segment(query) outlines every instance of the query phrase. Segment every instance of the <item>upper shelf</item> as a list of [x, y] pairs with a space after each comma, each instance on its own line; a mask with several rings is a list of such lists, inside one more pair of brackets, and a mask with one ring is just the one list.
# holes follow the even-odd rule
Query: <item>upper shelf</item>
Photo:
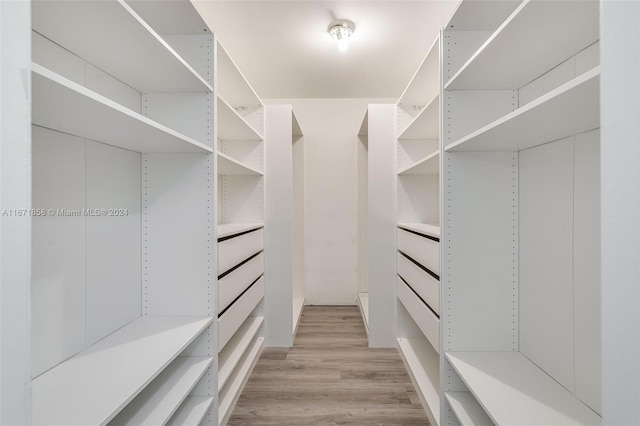
[[417, 223], [398, 223], [398, 227], [408, 230], [418, 232], [418, 233], [439, 238], [440, 238], [440, 226], [435, 224]]
[[218, 168], [218, 175], [250, 175], [261, 176], [264, 174], [262, 172], [249, 166], [244, 164], [221, 152], [217, 152]]
[[[594, 129], [600, 127], [599, 88], [600, 67], [596, 67], [520, 108], [445, 147], [445, 151], [481, 151], [520, 150]], [[565, 112], [572, 111], [571, 115]]]
[[33, 425], [95, 425], [107, 423], [143, 389], [212, 322], [212, 318], [194, 317], [141, 317], [68, 360], [48, 371], [32, 381]]
[[32, 63], [32, 122], [37, 125], [138, 152], [214, 152], [210, 147], [160, 124], [55, 73], [37, 64]]
[[518, 89], [595, 42], [599, 39], [599, 2], [590, 0], [562, 1], [534, 0], [525, 0], [520, 5], [450, 80], [445, 86], [445, 90], [496, 89]]
[[416, 116], [398, 136], [398, 140], [415, 139], [439, 139], [439, 131], [440, 125], [439, 121], [440, 117], [439, 110], [439, 95], [436, 95]]
[[35, 31], [50, 39], [132, 87], [141, 92], [213, 92], [212, 87], [173, 49], [123, 0], [86, 1], [78, 0], [37, 0], [32, 2], [32, 26]]
[[218, 139], [226, 141], [227, 140], [263, 140], [262, 135], [249, 124], [234, 108], [227, 100], [220, 95], [217, 96], [218, 114], [218, 131], [217, 135]]
[[440, 169], [439, 164], [439, 151], [437, 151], [432, 153], [420, 160], [399, 171], [397, 175], [417, 175], [434, 174], [438, 174]]
[[217, 90], [228, 102], [233, 108], [242, 107], [251, 107], [262, 106], [260, 99], [237, 66], [218, 41], [217, 46]]
[[496, 30], [521, 2], [521, 0], [512, 0], [508, 1], [502, 0], [475, 0], [473, 1], [460, 1], [458, 7], [446, 28], [447, 30], [458, 31], [492, 31]]
[[519, 352], [450, 352], [445, 354], [449, 362], [495, 424], [504, 425], [591, 425], [601, 425], [601, 418], [562, 386]]
[[226, 224], [217, 224], [217, 237], [218, 239], [258, 229], [264, 227], [263, 223], [230, 223]]
[[436, 37], [429, 50], [398, 101], [398, 106], [407, 105], [426, 105], [439, 91], [439, 75], [440, 71], [439, 66], [439, 58], [440, 54], [439, 50], [439, 37]]

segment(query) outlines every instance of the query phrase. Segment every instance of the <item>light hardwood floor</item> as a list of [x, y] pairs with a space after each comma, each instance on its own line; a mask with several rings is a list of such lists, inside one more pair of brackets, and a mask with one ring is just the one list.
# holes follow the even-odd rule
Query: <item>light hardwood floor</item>
[[308, 306], [304, 309], [293, 348], [266, 348], [252, 373], [228, 423], [234, 425], [429, 425], [413, 386], [396, 349], [369, 349], [364, 327], [358, 308], [354, 306]]

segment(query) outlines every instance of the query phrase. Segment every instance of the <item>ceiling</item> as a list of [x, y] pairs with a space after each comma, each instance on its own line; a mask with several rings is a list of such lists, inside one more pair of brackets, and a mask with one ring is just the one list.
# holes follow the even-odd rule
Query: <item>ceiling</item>
[[[192, 0], [199, 12], [261, 98], [399, 98], [441, 28], [451, 16], [458, 4], [458, 0], [388, 1], [318, 1], [298, 0], [278, 1], [264, 0], [254, 1], [234, 0]], [[335, 19], [351, 20], [356, 26], [348, 52], [340, 52], [326, 30]]]

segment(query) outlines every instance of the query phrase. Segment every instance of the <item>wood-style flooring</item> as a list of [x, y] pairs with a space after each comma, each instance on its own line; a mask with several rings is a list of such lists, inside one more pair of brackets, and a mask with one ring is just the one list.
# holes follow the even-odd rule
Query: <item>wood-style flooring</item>
[[354, 306], [308, 306], [304, 309], [293, 348], [265, 348], [240, 397], [228, 424], [235, 425], [429, 425], [428, 421], [398, 352], [394, 349], [368, 349], [366, 333], [358, 308]]

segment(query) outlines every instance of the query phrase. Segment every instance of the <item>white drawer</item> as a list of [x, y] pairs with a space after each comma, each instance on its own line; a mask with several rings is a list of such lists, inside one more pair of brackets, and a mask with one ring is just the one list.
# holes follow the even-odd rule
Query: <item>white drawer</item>
[[401, 254], [397, 253], [397, 268], [398, 273], [429, 306], [436, 314], [440, 315], [440, 284], [438, 280], [426, 272]]
[[228, 306], [248, 287], [264, 272], [264, 254], [260, 253], [246, 263], [230, 272], [218, 280], [218, 307], [220, 313]]
[[437, 352], [439, 353], [439, 319], [415, 294], [398, 276], [397, 278], [397, 296], [422, 332]]
[[439, 242], [425, 236], [419, 235], [402, 229], [398, 229], [398, 249], [437, 275], [440, 276], [440, 269]]
[[218, 274], [220, 275], [248, 258], [263, 249], [263, 228], [230, 238], [226, 237], [223, 241], [218, 241]]
[[264, 278], [262, 277], [238, 300], [218, 319], [218, 330], [219, 338], [218, 352], [220, 352], [240, 327], [263, 298], [264, 294]]

